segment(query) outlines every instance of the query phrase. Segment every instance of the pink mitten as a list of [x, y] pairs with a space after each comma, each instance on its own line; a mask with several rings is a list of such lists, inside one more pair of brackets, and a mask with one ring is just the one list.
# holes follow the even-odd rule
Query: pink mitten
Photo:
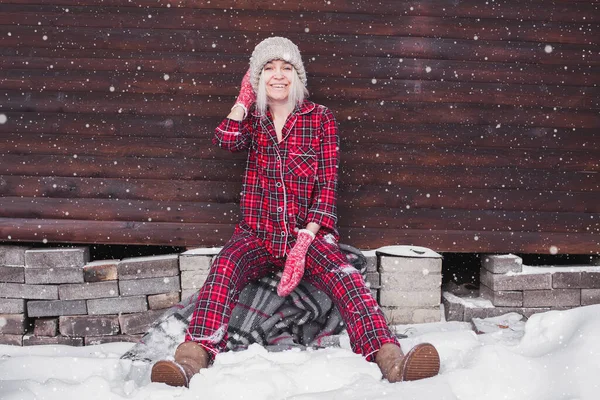
[[234, 107], [238, 105], [244, 109], [244, 118], [246, 118], [249, 109], [256, 100], [256, 95], [254, 91], [250, 82], [250, 70], [249, 68], [242, 80], [239, 94], [234, 105]]
[[307, 229], [303, 229], [299, 231], [296, 242], [289, 254], [286, 261], [282, 277], [277, 288], [277, 292], [279, 296], [284, 297], [290, 294], [300, 282], [304, 274], [306, 253], [310, 245], [315, 237], [314, 233]]

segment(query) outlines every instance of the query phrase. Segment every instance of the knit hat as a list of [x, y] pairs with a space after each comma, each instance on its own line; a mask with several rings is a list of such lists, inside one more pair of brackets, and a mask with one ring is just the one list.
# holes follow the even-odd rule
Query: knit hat
[[307, 82], [306, 74], [299, 49], [293, 42], [286, 38], [282, 37], [270, 37], [260, 42], [255, 48], [250, 59], [250, 82], [255, 92], [258, 92], [258, 83], [263, 67], [269, 62], [273, 60], [282, 60], [294, 66], [302, 83], [306, 86]]

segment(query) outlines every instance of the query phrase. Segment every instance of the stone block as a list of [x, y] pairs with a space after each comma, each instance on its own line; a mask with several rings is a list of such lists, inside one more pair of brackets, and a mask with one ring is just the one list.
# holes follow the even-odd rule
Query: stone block
[[47, 268], [28, 268], [25, 269], [25, 282], [28, 284], [53, 284], [76, 283], [80, 283], [84, 282], [82, 268], [78, 267]]
[[551, 289], [549, 290], [528, 290], [523, 292], [523, 307], [564, 307], [579, 306], [581, 303], [581, 290], [577, 289]]
[[516, 255], [510, 254], [505, 255], [484, 255], [481, 262], [482, 267], [488, 271], [495, 274], [505, 274], [509, 272], [517, 273], [522, 272], [522, 259]]
[[581, 282], [581, 287], [584, 288], [589, 289], [596, 288], [600, 288], [600, 272], [588, 272], [584, 271], [583, 273], [582, 271]]
[[0, 245], [0, 265], [9, 266], [25, 266], [25, 253], [30, 247], [11, 245]]
[[144, 333], [164, 314], [164, 310], [150, 310], [142, 313], [126, 314], [121, 314], [118, 318], [122, 333], [127, 334], [140, 334]]
[[382, 307], [383, 312], [389, 325], [408, 324], [414, 324], [438, 322], [443, 318], [439, 306], [435, 307], [426, 308], [410, 307]]
[[44, 345], [65, 345], [77, 347], [83, 346], [84, 342], [83, 338], [71, 337], [59, 336], [51, 337], [31, 336], [27, 335], [23, 337], [23, 346]]
[[24, 299], [8, 299], [0, 298], [0, 314], [18, 314], [25, 313], [25, 305], [26, 303]]
[[581, 288], [581, 272], [556, 272], [552, 274], [552, 288], [556, 289], [567, 288]]
[[181, 298], [183, 300], [185, 300], [192, 296], [197, 296], [198, 289], [182, 289]]
[[172, 276], [170, 277], [148, 278], [144, 279], [128, 280], [119, 280], [119, 291], [122, 296], [148, 295], [173, 292], [177, 292], [181, 290], [180, 280], [179, 276]]
[[51, 300], [58, 299], [58, 287], [53, 285], [35, 285], [11, 283], [0, 283], [0, 296], [8, 298], [28, 299], [47, 300]]
[[76, 284], [60, 285], [58, 289], [59, 291], [59, 298], [62, 300], [69, 300], [92, 299], [102, 298], [119, 297], [119, 290], [117, 281], [106, 281], [104, 282], [100, 282]]
[[24, 267], [16, 266], [0, 266], [0, 282], [15, 283], [25, 283]]
[[369, 272], [377, 272], [378, 270], [378, 258], [374, 251], [366, 251], [368, 252], [363, 252], [364, 257], [365, 255], [366, 261], [366, 271]]
[[384, 306], [405, 307], [410, 307], [425, 308], [439, 306], [441, 299], [441, 294], [439, 290], [435, 291], [403, 291], [387, 290], [382, 288], [379, 292], [380, 305]]
[[400, 291], [435, 291], [440, 292], [442, 278], [440, 274], [414, 274], [392, 273], [381, 273], [381, 290]]
[[491, 301], [494, 306], [513, 307], [523, 307], [523, 291], [494, 291], [484, 285], [480, 285], [480, 296], [486, 299]]
[[178, 254], [172, 254], [169, 255], [129, 258], [120, 261], [117, 266], [119, 280], [135, 280], [149, 278], [169, 277], [179, 275], [179, 258]]
[[23, 340], [23, 335], [21, 334], [0, 334], [0, 345], [22, 346]]
[[151, 310], [159, 310], [169, 308], [174, 305], [180, 301], [180, 292], [173, 292], [171, 293], [166, 293], [148, 296], [148, 305]]
[[480, 282], [484, 285], [495, 291], [535, 290], [552, 289], [552, 277], [550, 273], [528, 274], [508, 275], [498, 274], [494, 274], [488, 271], [484, 268], [480, 268]]
[[120, 260], [103, 260], [101, 261], [97, 261], [91, 262], [87, 264], [83, 267], [84, 279], [85, 282], [95, 282], [112, 281], [118, 279], [118, 273], [117, 266]]
[[212, 260], [214, 259], [214, 255], [189, 255], [181, 254], [179, 258], [179, 267], [181, 271], [204, 271], [207, 275], [209, 271], [212, 264]]
[[34, 322], [34, 336], [41, 336], [52, 337], [57, 336], [58, 332], [58, 318], [37, 318]]
[[596, 304], [600, 304], [600, 289], [581, 289], [581, 305], [584, 306]]
[[14, 334], [12, 335], [24, 334], [27, 330], [28, 322], [27, 318], [25, 314], [0, 314], [0, 334]]
[[124, 342], [135, 343], [139, 343], [143, 335], [122, 335], [118, 335], [106, 336], [88, 336], [84, 337], [86, 346], [93, 345], [98, 345], [107, 343]]
[[182, 289], [193, 289], [197, 290], [201, 288], [206, 280], [208, 275], [206, 271], [181, 271], [181, 283]]
[[119, 333], [119, 321], [116, 315], [109, 316], [107, 315], [83, 315], [81, 316], [61, 316], [59, 319], [59, 328], [61, 335], [71, 337], [98, 336], [115, 335]]
[[88, 314], [93, 315], [119, 314], [122, 313], [131, 313], [147, 311], [148, 307], [146, 296], [135, 296], [133, 297], [123, 297], [87, 300]]
[[55, 300], [51, 301], [29, 301], [27, 304], [28, 317], [45, 317], [71, 315], [82, 315], [87, 313], [87, 309], [85, 300]]
[[365, 280], [369, 288], [374, 289], [379, 289], [381, 286], [381, 282], [380, 273], [375, 271], [376, 272], [367, 272], [365, 278]]
[[447, 296], [445, 293], [442, 298], [444, 309], [445, 317], [446, 321], [464, 321], [465, 306], [461, 302], [455, 301], [456, 296]]
[[426, 275], [429, 274], [441, 274], [442, 268], [442, 262], [441, 258], [421, 258], [399, 257], [381, 255], [379, 258], [379, 273], [393, 273], [416, 274]]
[[85, 264], [89, 262], [89, 247], [73, 247], [71, 248], [55, 248], [33, 249], [27, 250], [25, 253], [25, 266], [28, 268], [73, 268], [77, 267], [82, 268]]

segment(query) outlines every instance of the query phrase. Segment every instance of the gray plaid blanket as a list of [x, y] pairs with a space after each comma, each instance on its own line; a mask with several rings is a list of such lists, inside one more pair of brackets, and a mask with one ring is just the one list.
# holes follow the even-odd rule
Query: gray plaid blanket
[[[345, 329], [341, 315], [328, 296], [311, 285], [303, 281], [289, 296], [282, 298], [277, 295], [276, 288], [281, 274], [277, 274], [268, 276], [250, 284], [241, 292], [238, 303], [234, 309], [229, 323], [227, 349], [232, 350], [241, 350], [253, 343], [258, 343], [273, 351], [288, 349], [294, 347], [317, 347], [339, 346], [339, 334]], [[167, 310], [153, 325], [137, 344], [132, 347], [122, 358], [152, 362], [170, 357], [174, 354], [176, 348], [184, 339], [185, 333], [195, 307], [196, 293]], [[366, 258], [359, 250], [347, 245], [339, 244], [351, 265], [364, 274], [366, 270]]]

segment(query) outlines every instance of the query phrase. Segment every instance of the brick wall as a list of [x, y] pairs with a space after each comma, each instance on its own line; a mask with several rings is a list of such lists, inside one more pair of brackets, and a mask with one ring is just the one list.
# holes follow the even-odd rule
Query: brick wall
[[543, 266], [539, 267], [524, 266], [520, 257], [508, 254], [509, 255], [490, 255], [482, 258], [479, 290], [462, 296], [450, 293], [444, 293], [444, 302], [447, 320], [469, 321], [475, 318], [483, 318], [496, 316], [511, 312], [517, 312], [527, 317], [539, 312], [564, 309], [600, 303], [600, 267], [591, 265], [579, 266], [547, 267]]

